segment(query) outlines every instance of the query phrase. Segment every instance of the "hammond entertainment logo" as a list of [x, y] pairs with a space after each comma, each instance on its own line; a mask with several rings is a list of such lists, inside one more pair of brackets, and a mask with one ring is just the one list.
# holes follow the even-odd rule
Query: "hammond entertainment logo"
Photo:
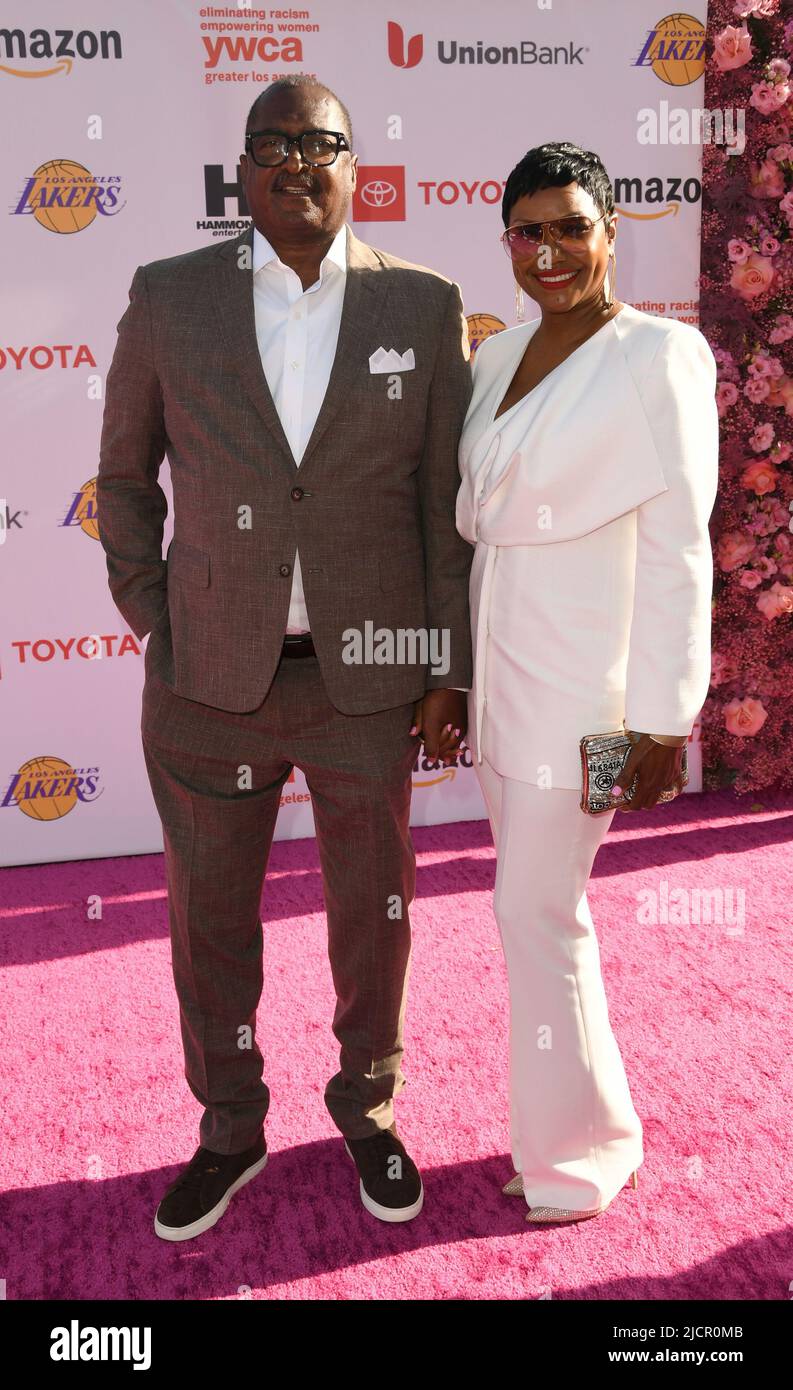
[[705, 26], [702, 21], [690, 15], [675, 13], [662, 18], [648, 34], [634, 66], [649, 67], [660, 80], [670, 85], [678, 86], [687, 85], [697, 80], [704, 72], [706, 60]]
[[[541, 45], [530, 39], [522, 39], [512, 45], [489, 45], [479, 38], [471, 44], [461, 42], [456, 39], [438, 39], [436, 46], [436, 59], [443, 64], [494, 65], [550, 65], [563, 66], [584, 65], [582, 54], [590, 52], [588, 46], [576, 45], [572, 40], [562, 44]], [[424, 35], [416, 34], [407, 39], [401, 24], [389, 20], [387, 28], [387, 49], [392, 65], [406, 69], [415, 67], [421, 62], [424, 54]]]
[[39, 225], [52, 232], [67, 235], [82, 231], [92, 223], [98, 215], [105, 217], [116, 215], [126, 204], [119, 202], [121, 179], [119, 175], [95, 175], [79, 163], [68, 159], [56, 159], [39, 166], [27, 180], [12, 215], [33, 216]]
[[75, 60], [119, 60], [123, 57], [120, 34], [115, 30], [81, 30], [61, 29], [51, 30], [36, 28], [26, 34], [19, 28], [0, 28], [0, 74], [25, 78], [39, 78], [70, 74]]

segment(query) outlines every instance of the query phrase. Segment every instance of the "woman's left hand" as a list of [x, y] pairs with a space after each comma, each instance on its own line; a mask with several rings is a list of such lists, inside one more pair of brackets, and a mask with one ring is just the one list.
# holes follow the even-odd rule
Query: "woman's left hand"
[[[661, 793], [674, 787], [678, 793], [683, 789], [681, 769], [683, 748], [659, 744], [653, 741], [648, 734], [641, 734], [637, 739], [620, 776], [615, 780], [613, 790], [619, 787], [623, 793], [628, 788], [637, 774], [637, 784], [635, 792], [622, 808], [626, 811], [645, 809], [655, 806]], [[615, 806], [620, 805], [620, 795], [614, 795]]]

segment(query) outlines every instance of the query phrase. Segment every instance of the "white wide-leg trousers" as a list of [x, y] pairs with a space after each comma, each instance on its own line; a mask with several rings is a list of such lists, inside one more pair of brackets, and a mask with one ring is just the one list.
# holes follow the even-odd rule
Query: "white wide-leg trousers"
[[[510, 1044], [509, 1075], [511, 1151], [516, 1172], [521, 1173], [527, 1204], [589, 1211], [609, 1204], [643, 1160], [642, 1126], [633, 1105], [619, 1048], [611, 1028], [601, 971], [599, 949], [585, 891], [595, 856], [615, 813], [592, 817], [580, 810], [580, 793], [571, 789], [546, 789], [499, 775], [485, 757], [475, 764], [487, 806], [497, 855], [494, 910], [506, 959], [510, 1000]], [[633, 948], [626, 933], [625, 950]]]

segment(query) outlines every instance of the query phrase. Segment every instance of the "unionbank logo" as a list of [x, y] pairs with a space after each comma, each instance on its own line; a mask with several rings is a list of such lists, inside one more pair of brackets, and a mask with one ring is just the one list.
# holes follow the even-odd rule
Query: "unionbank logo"
[[690, 15], [675, 13], [662, 18], [649, 33], [642, 49], [634, 65], [650, 67], [658, 78], [669, 85], [679, 86], [691, 84], [700, 77], [704, 71], [706, 59], [705, 27], [702, 21]]
[[0, 805], [0, 809], [15, 808], [32, 819], [42, 822], [56, 820], [70, 813], [78, 803], [87, 803], [95, 800], [102, 792], [98, 785], [100, 771], [98, 767], [76, 768], [59, 757], [46, 755], [29, 759], [11, 778]]
[[119, 175], [95, 175], [79, 163], [66, 159], [57, 159], [39, 166], [28, 179], [16, 206], [12, 211], [14, 215], [32, 215], [40, 226], [59, 234], [71, 234], [84, 230], [94, 221], [97, 215], [104, 217], [116, 215], [126, 204], [119, 202], [121, 180]]
[[478, 313], [467, 316], [468, 334], [471, 358], [475, 356], [476, 351], [486, 339], [505, 329], [506, 324], [494, 315], [486, 313]]
[[357, 170], [357, 182], [353, 197], [353, 221], [385, 221], [406, 220], [405, 166], [359, 166]]
[[117, 30], [84, 30], [58, 29], [54, 31], [38, 28], [26, 35], [20, 28], [0, 28], [0, 73], [16, 77], [35, 79], [70, 74], [75, 60], [120, 60], [122, 56], [121, 38]]
[[[505, 45], [488, 44], [480, 39], [471, 44], [444, 38], [436, 43], [436, 59], [445, 64], [497, 65], [501, 64], [571, 66], [584, 64], [583, 54], [589, 51], [587, 46], [575, 44], [572, 40], [557, 45], [542, 45], [531, 39], [521, 38], [517, 42]], [[422, 60], [424, 45], [423, 34], [415, 34], [406, 42], [405, 34], [400, 24], [388, 21], [388, 54], [392, 65], [403, 68], [413, 68]]]
[[423, 55], [423, 35], [419, 34], [413, 35], [405, 44], [405, 35], [400, 23], [388, 21], [388, 53], [391, 64], [403, 68], [413, 68], [421, 62]]

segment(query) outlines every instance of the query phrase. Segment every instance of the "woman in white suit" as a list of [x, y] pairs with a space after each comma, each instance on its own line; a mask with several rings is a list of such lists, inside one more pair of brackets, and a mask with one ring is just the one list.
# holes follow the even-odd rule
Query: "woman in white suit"
[[[461, 439], [457, 529], [475, 548], [470, 588], [475, 677], [469, 698], [468, 739], [488, 809], [498, 858], [494, 908], [506, 957], [510, 996], [510, 1130], [516, 1176], [503, 1191], [526, 1197], [529, 1222], [579, 1220], [602, 1212], [643, 1162], [643, 1134], [609, 1018], [596, 937], [585, 891], [593, 861], [615, 814], [589, 815], [581, 810], [580, 740], [584, 735], [629, 730], [636, 742], [614, 798], [638, 778], [630, 809], [653, 806], [664, 789], [679, 788], [682, 752], [709, 685], [712, 564], [708, 528], [717, 482], [716, 364], [705, 338], [693, 327], [638, 311], [613, 298], [615, 217], [612, 185], [598, 156], [563, 142], [533, 148], [508, 176], [501, 212], [520, 302], [524, 291], [539, 304], [541, 317], [490, 337], [479, 348], [474, 361], [474, 391]], [[636, 936], [625, 922], [625, 950], [635, 949]]]

